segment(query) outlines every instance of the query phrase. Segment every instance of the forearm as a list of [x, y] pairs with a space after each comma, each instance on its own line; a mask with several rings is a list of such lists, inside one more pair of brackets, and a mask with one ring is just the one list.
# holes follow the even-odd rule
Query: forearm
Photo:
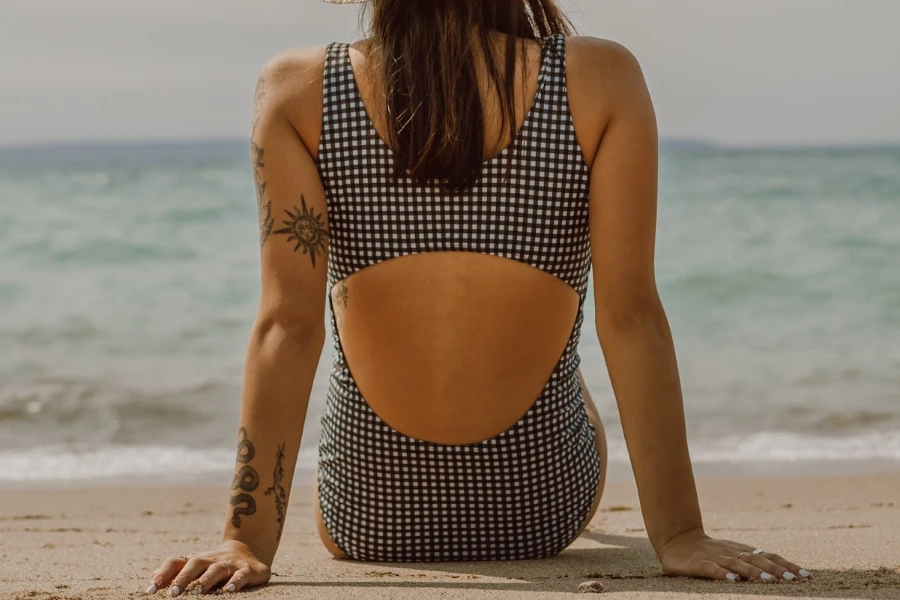
[[688, 451], [682, 395], [673, 341], [667, 319], [657, 298], [643, 310], [633, 311], [624, 316], [604, 321], [598, 318], [598, 330], [606, 359], [637, 484], [647, 532], [658, 555], [667, 542], [679, 534], [692, 529], [703, 528], [694, 479]]
[[290, 327], [276, 321], [257, 322], [252, 332], [247, 354], [240, 417], [240, 428], [236, 466], [223, 539], [242, 542], [251, 548], [268, 566], [273, 562], [284, 526], [293, 475], [297, 459], [313, 381], [324, 341], [323, 329]]

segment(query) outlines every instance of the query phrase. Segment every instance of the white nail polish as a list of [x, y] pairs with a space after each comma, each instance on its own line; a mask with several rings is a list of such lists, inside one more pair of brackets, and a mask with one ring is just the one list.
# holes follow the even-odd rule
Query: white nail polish
[[225, 589], [229, 592], [234, 592], [236, 591], [236, 587], [235, 584], [229, 584]]
[[795, 580], [797, 576], [790, 572], [785, 572], [784, 576], [783, 576], [785, 580], [791, 581]]
[[774, 581], [776, 578], [772, 575], [764, 571], [761, 575], [761, 579], [767, 582]]
[[180, 595], [182, 590], [179, 586], [173, 586], [170, 590], [170, 597], [176, 597]]
[[155, 584], [152, 584], [146, 589], [145, 594], [150, 595], [152, 595], [156, 593], [158, 588]]
[[737, 575], [733, 573], [728, 573], [726, 577], [728, 580], [732, 582], [736, 582], [737, 580]]
[[196, 596], [202, 594], [202, 589], [201, 587], [197, 587], [192, 590], [192, 594]]
[[806, 578], [810, 577], [810, 573], [804, 569], [800, 569], [798, 573], [802, 576], [800, 577]]

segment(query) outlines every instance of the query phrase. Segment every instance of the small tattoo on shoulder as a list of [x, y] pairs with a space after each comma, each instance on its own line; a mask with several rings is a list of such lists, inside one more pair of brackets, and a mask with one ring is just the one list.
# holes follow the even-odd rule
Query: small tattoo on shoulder
[[266, 182], [261, 180], [261, 175], [257, 172], [256, 176], [257, 200], [257, 204], [259, 221], [260, 247], [262, 248], [271, 234], [274, 226], [274, 220], [271, 215], [271, 202], [265, 198]]
[[255, 169], [260, 169], [265, 167], [263, 160], [265, 150], [261, 147], [254, 141], [251, 140], [251, 156], [253, 160]]
[[259, 221], [260, 249], [264, 246], [272, 231], [274, 224], [274, 220], [271, 216], [271, 202], [266, 197], [266, 184], [262, 170], [265, 166], [264, 159], [265, 151], [259, 144], [256, 137], [258, 125], [261, 119], [261, 103], [265, 95], [264, 86], [264, 79], [260, 78], [257, 84], [254, 103], [254, 114], [250, 141], [251, 149], [251, 161], [253, 165], [257, 197], [257, 204]]
[[349, 291], [345, 281], [341, 281], [338, 285], [335, 291], [335, 294], [338, 304], [342, 305], [346, 309], [348, 305], [349, 295]]
[[266, 96], [265, 87], [266, 82], [264, 78], [260, 77], [257, 82], [256, 89], [254, 95], [254, 111], [251, 134], [251, 139], [255, 139], [256, 130], [261, 119], [260, 115], [261, 111], [262, 99]]

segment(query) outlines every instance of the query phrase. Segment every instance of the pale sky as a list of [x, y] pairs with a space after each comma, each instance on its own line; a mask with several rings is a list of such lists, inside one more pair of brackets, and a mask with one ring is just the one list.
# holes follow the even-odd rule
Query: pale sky
[[[255, 76], [268, 58], [286, 48], [358, 38], [357, 6], [324, 4], [319, 0], [0, 0], [0, 145], [53, 141], [240, 137], [247, 134]], [[629, 47], [641, 61], [653, 95], [663, 135], [697, 137], [732, 144], [899, 142], [900, 134], [900, 0], [561, 0], [560, 5], [568, 10], [580, 34], [611, 38]]]

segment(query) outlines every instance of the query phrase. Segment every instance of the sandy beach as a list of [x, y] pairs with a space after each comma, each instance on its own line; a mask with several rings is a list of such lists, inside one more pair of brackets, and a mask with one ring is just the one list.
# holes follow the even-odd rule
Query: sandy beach
[[[844, 477], [759, 479], [709, 479], [698, 482], [708, 530], [714, 535], [736, 539], [783, 554], [814, 573], [811, 581], [779, 584], [745, 583], [734, 584], [664, 577], [645, 537], [633, 482], [610, 483], [599, 512], [587, 532], [559, 557], [543, 561], [401, 565], [356, 563], [332, 559], [317, 538], [313, 524], [310, 486], [295, 487], [283, 540], [275, 565], [271, 586], [247, 593], [256, 598], [368, 598], [569, 598], [585, 580], [600, 580], [610, 598], [683, 598], [693, 594], [734, 599], [756, 596], [820, 598], [900, 598], [900, 473]], [[212, 550], [219, 540], [228, 490], [222, 488], [106, 488], [3, 490], [0, 495], [0, 599], [44, 600], [142, 598], [149, 574], [165, 556]]]

